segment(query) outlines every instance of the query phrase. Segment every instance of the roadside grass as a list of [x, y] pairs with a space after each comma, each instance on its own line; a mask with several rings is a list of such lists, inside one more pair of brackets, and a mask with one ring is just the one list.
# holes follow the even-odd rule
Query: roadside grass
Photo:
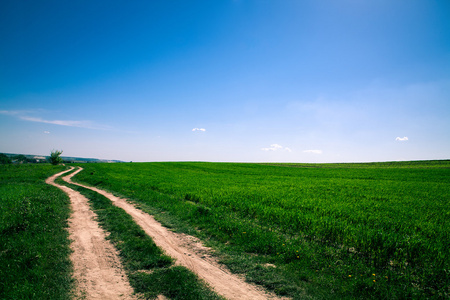
[[142, 210], [154, 213], [156, 217], [173, 227], [198, 236], [220, 251], [222, 259], [234, 272], [245, 274], [248, 280], [266, 286], [279, 294], [299, 299], [308, 297], [322, 299], [403, 299], [450, 298], [450, 254], [448, 250], [450, 246], [450, 161], [361, 164], [280, 164], [274, 165], [215, 163], [169, 163], [87, 164], [82, 166], [86, 169], [73, 179], [101, 187], [139, 203]]
[[69, 258], [70, 252], [70, 243], [67, 230], [70, 211], [70, 200], [62, 191], [45, 183], [45, 179], [54, 174], [63, 170], [63, 166], [25, 164], [23, 165], [0, 165], [0, 299], [71, 299], [73, 286], [72, 273], [72, 266]]
[[173, 266], [173, 260], [162, 252], [153, 241], [133, 220], [124, 210], [113, 205], [111, 201], [105, 197], [95, 192], [76, 185], [68, 184], [58, 177], [57, 182], [78, 191], [88, 198], [92, 209], [97, 214], [99, 223], [109, 234], [107, 238], [111, 241], [118, 250], [131, 285], [137, 294], [146, 299], [154, 299], [161, 294], [171, 299], [222, 299], [214, 293], [188, 269], [180, 266]]

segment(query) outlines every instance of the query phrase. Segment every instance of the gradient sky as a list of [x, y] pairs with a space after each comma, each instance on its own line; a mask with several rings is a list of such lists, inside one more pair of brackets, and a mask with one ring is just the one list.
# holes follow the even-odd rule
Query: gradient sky
[[347, 0], [242, 0], [192, 1], [164, 0], [142, 1], [41, 1], [6, 0], [0, 2], [0, 152], [48, 155], [52, 149], [63, 149], [63, 155], [132, 161], [179, 161], [188, 160], [252, 162], [269, 161], [292, 162], [350, 162], [438, 159], [450, 159], [450, 0], [383, 0], [369, 1]]

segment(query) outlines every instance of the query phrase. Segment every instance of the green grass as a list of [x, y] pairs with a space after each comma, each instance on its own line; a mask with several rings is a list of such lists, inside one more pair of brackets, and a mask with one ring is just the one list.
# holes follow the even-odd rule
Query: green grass
[[124, 210], [113, 205], [109, 199], [93, 191], [74, 185], [68, 185], [61, 179], [57, 179], [58, 184], [66, 184], [71, 188], [77, 190], [87, 197], [93, 211], [97, 214], [100, 225], [109, 233], [108, 238], [119, 251], [121, 259], [131, 284], [135, 291], [147, 299], [153, 299], [162, 294], [171, 299], [187, 300], [192, 299], [221, 299], [207, 288], [205, 284], [198, 279], [191, 271], [183, 267], [177, 266], [173, 266], [173, 260], [167, 256], [157, 247], [153, 241], [133, 220]]
[[361, 164], [276, 164], [178, 163], [86, 164], [83, 171], [74, 179], [113, 191], [141, 204], [142, 209], [152, 212], [171, 225], [195, 232], [219, 250], [223, 261], [234, 271], [246, 274], [248, 280], [264, 285], [280, 294], [298, 298], [308, 297], [327, 299], [358, 298], [363, 299], [448, 298], [450, 282], [450, 204], [450, 161], [409, 162]]
[[40, 165], [0, 165], [0, 299], [70, 299], [73, 284], [72, 277], [72, 269], [69, 257], [70, 252], [67, 228], [67, 221], [70, 211], [68, 197], [61, 191], [45, 183], [46, 178], [64, 169], [60, 166]]

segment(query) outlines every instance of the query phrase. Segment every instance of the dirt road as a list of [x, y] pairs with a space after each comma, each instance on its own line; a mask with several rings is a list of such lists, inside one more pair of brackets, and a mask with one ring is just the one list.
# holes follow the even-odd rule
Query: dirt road
[[261, 288], [245, 282], [241, 277], [231, 273], [223, 266], [217, 263], [213, 258], [206, 254], [208, 252], [204, 246], [195, 238], [173, 232], [164, 227], [151, 216], [136, 208], [124, 199], [117, 197], [112, 194], [94, 187], [85, 186], [71, 181], [72, 177], [82, 170], [80, 167], [77, 171], [62, 178], [67, 182], [78, 185], [94, 191], [108, 198], [117, 206], [125, 210], [135, 221], [154, 241], [165, 253], [176, 260], [176, 264], [184, 266], [188, 268], [194, 272], [210, 286], [217, 293], [227, 299], [281, 299], [272, 294], [267, 293]]
[[105, 239], [106, 235], [95, 220], [96, 215], [91, 210], [88, 203], [88, 199], [78, 192], [54, 182], [56, 178], [72, 170], [71, 169], [54, 175], [47, 179], [46, 183], [53, 185], [64, 191], [70, 197], [72, 212], [69, 222], [69, 233], [72, 241], [71, 248], [73, 251], [70, 258], [74, 267], [74, 276], [77, 284], [76, 297], [84, 299], [136, 299], [132, 296], [133, 290], [128, 281], [118, 256], [117, 251], [111, 243]]

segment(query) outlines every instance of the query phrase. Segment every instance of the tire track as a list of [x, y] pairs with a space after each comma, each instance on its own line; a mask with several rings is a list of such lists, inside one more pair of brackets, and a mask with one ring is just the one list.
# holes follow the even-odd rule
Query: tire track
[[74, 169], [72, 166], [70, 169], [56, 174], [47, 179], [46, 183], [54, 186], [62, 190], [70, 197], [72, 213], [69, 219], [69, 233], [72, 240], [71, 246], [72, 252], [70, 258], [73, 264], [74, 270], [74, 276], [77, 286], [76, 297], [86, 299], [136, 299], [133, 295], [133, 290], [128, 281], [115, 248], [106, 238], [106, 234], [99, 226], [98, 222], [95, 221], [96, 215], [90, 208], [86, 197], [68, 187], [60, 185], [54, 182], [56, 178]]

